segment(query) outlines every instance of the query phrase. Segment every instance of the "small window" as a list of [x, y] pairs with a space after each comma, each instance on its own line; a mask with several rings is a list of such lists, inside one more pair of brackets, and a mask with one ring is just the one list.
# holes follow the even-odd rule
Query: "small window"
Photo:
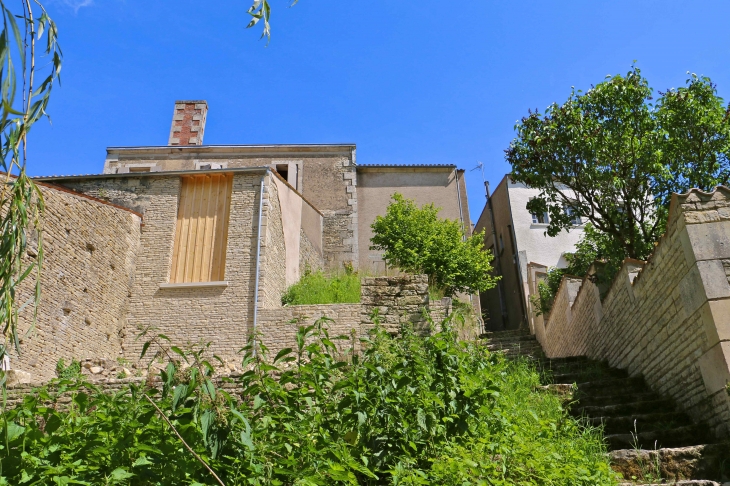
[[144, 173], [149, 172], [151, 171], [151, 167], [129, 167], [129, 173]]
[[532, 223], [535, 224], [549, 224], [549, 219], [548, 214], [549, 213], [546, 212], [542, 213], [532, 213]]
[[214, 282], [224, 280], [225, 260], [232, 182], [232, 175], [228, 174], [206, 174], [182, 177], [170, 279], [170, 283]]
[[504, 248], [504, 243], [503, 238], [501, 233], [500, 232], [499, 239], [499, 248], [500, 254], [503, 252]]
[[222, 169], [223, 165], [219, 163], [199, 163], [201, 164], [197, 164], [196, 170], [203, 170]]
[[580, 215], [575, 212], [574, 209], [569, 206], [565, 205], [564, 208], [564, 212], [570, 219], [571, 224], [576, 225], [580, 225], [582, 224], [582, 220]]

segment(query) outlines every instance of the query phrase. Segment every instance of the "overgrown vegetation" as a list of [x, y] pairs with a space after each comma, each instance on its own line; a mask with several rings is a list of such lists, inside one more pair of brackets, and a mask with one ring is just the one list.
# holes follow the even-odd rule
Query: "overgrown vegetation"
[[[297, 349], [284, 349], [272, 358], [263, 346], [255, 357], [250, 347], [244, 349], [243, 366], [249, 370], [236, 380], [241, 394], [230, 395], [212, 384], [212, 365], [203, 359], [203, 349], [187, 353], [171, 345], [156, 354], [169, 357], [162, 378], [161, 391], [135, 385], [110, 396], [81, 381], [59, 380], [55, 392], [45, 387], [8, 413], [0, 455], [0, 484], [275, 485], [383, 484], [404, 485], [514, 485], [615, 485], [599, 432], [584, 427], [567, 415], [558, 398], [538, 388], [538, 375], [527, 362], [509, 362], [476, 342], [458, 342], [447, 319], [432, 336], [420, 337], [407, 329], [396, 339], [376, 327], [360, 356], [337, 350], [336, 341], [348, 349], [352, 343], [329, 337], [320, 322], [297, 332]], [[71, 394], [71, 403], [60, 407], [55, 404], [59, 393]], [[164, 342], [164, 335], [153, 341]]]
[[282, 296], [282, 305], [291, 305], [325, 304], [346, 303], [360, 303], [360, 277], [358, 273], [346, 268], [345, 273], [335, 274], [326, 274], [321, 271], [311, 273], [307, 272], [297, 283], [289, 287]]
[[[552, 236], [574, 227], [575, 216], [579, 216], [591, 224], [592, 230], [585, 233], [582, 244], [593, 248], [596, 257], [607, 262], [606, 275], [609, 280], [625, 258], [646, 259], [665, 230], [670, 199], [673, 192], [684, 192], [693, 187], [709, 190], [730, 180], [730, 110], [709, 78], [692, 74], [687, 78], [686, 86], [661, 92], [656, 96], [639, 69], [634, 67], [624, 76], [613, 76], [583, 92], [573, 90], [566, 102], [549, 106], [544, 113], [531, 112], [516, 125], [517, 136], [506, 152], [506, 158], [512, 167], [512, 179], [542, 191], [526, 205], [532, 213], [549, 215], [548, 235]], [[583, 271], [575, 274], [582, 276], [589, 266], [579, 265]]]
[[577, 244], [574, 252], [564, 254], [569, 266], [562, 268], [550, 268], [544, 281], [538, 283], [538, 295], [532, 297], [532, 303], [536, 310], [538, 315], [549, 313], [563, 277], [569, 275], [584, 277], [592, 265], [596, 264], [596, 273], [591, 277], [594, 282], [600, 284], [608, 284], [619, 269], [623, 261], [622, 253], [615, 254], [611, 253], [611, 244], [607, 241], [609, 237], [595, 229], [589, 222], [584, 229], [584, 234]]
[[383, 251], [383, 257], [389, 266], [398, 268], [408, 273], [428, 275], [430, 286], [443, 291], [447, 297], [459, 292], [476, 293], [495, 287], [497, 278], [491, 275], [492, 270], [491, 263], [493, 256], [489, 251], [484, 249], [484, 233], [476, 233], [467, 238], [460, 221], [438, 218], [439, 209], [430, 203], [417, 208], [414, 200], [406, 198], [395, 192], [384, 216], [377, 216], [372, 226], [373, 232], [371, 249]]

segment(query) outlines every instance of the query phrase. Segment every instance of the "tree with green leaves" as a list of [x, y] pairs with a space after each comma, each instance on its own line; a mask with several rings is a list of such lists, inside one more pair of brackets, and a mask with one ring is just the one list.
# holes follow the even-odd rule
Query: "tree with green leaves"
[[[40, 216], [43, 210], [43, 195], [26, 173], [27, 153], [27, 136], [33, 124], [45, 116], [52, 88], [59, 79], [62, 56], [57, 40], [57, 28], [39, 1], [21, 0], [17, 9], [11, 10], [0, 0], [0, 9], [2, 16], [2, 30], [0, 34], [0, 95], [2, 102], [0, 113], [0, 169], [4, 172], [0, 194], [0, 328], [4, 337], [0, 347], [0, 360], [7, 352], [10, 345], [18, 351], [20, 338], [17, 326], [19, 309], [27, 305], [37, 306], [40, 294], [40, 272], [43, 255], [43, 245]], [[27, 302], [18, 302], [18, 286], [35, 271], [36, 273], [35, 292]], [[25, 258], [28, 242], [31, 237], [37, 240], [38, 246], [34, 259]], [[44, 59], [43, 68], [36, 67], [38, 45], [43, 40]], [[0, 385], [5, 383], [4, 375], [0, 373]]]
[[414, 201], [397, 193], [392, 196], [393, 200], [387, 209], [385, 215], [377, 217], [371, 226], [374, 232], [371, 249], [383, 251], [385, 263], [410, 273], [423, 273], [428, 275], [430, 285], [444, 291], [445, 295], [451, 296], [459, 292], [474, 293], [493, 288], [496, 284], [496, 279], [492, 274], [491, 262], [494, 256], [483, 245], [484, 238], [483, 233], [477, 233], [467, 238], [460, 222], [437, 217], [440, 210], [431, 203], [418, 208]]
[[709, 78], [691, 74], [684, 87], [663, 91], [655, 101], [652, 89], [637, 67], [633, 67], [627, 74], [610, 77], [584, 93], [573, 90], [565, 104], [552, 103], [543, 113], [531, 112], [516, 125], [517, 136], [506, 151], [506, 160], [512, 165], [512, 178], [542, 192], [529, 202], [526, 208], [535, 213], [549, 212], [550, 220], [547, 232], [551, 237], [572, 227], [575, 213], [587, 220], [601, 238], [601, 257], [618, 260], [628, 257], [646, 259], [665, 228], [669, 201], [673, 192], [684, 192], [693, 187], [708, 190], [719, 184], [726, 184], [730, 176], [730, 109], [717, 94], [716, 87]]

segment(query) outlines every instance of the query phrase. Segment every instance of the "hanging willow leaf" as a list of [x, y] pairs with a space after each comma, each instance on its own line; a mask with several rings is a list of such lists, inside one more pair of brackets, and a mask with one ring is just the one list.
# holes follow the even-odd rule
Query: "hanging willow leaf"
[[[0, 167], [2, 171], [0, 185], [0, 328], [3, 338], [0, 344], [0, 360], [12, 350], [19, 355], [22, 337], [34, 329], [41, 294], [40, 277], [44, 256], [41, 217], [44, 210], [44, 198], [39, 188], [26, 174], [27, 134], [34, 123], [45, 115], [54, 83], [58, 80], [62, 62], [62, 54], [57, 42], [57, 27], [38, 1], [19, 0], [16, 13], [8, 8], [5, 1], [0, 0], [1, 29], [0, 34]], [[36, 68], [36, 41], [40, 41], [45, 36], [45, 54], [53, 60], [42, 68]], [[19, 315], [32, 305], [30, 324], [19, 330]], [[32, 256], [27, 252], [30, 239], [34, 244]], [[16, 70], [13, 59], [20, 59], [20, 70]], [[0, 381], [4, 390], [5, 378], [0, 375]], [[21, 283], [25, 290], [21, 292]]]

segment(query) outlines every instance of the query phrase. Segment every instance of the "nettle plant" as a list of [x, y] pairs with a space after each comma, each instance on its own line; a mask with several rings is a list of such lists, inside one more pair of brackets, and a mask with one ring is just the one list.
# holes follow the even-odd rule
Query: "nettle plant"
[[[186, 350], [170, 345], [165, 336], [154, 335], [143, 348], [165, 362], [158, 381], [135, 384], [110, 395], [81, 379], [63, 379], [24, 398], [23, 403], [6, 413], [5, 439], [0, 446], [0, 484], [282, 485], [479, 484], [614, 484], [599, 432], [585, 428], [565, 413], [559, 398], [539, 390], [539, 375], [526, 363], [511, 363], [476, 342], [459, 342], [449, 320], [433, 325], [433, 335], [419, 336], [407, 327], [395, 338], [376, 325], [370, 337], [356, 344], [348, 337], [332, 337], [327, 333], [328, 319], [320, 319], [315, 325], [298, 328], [295, 347], [270, 354], [266, 346], [242, 349], [243, 374], [231, 378], [233, 388], [213, 379], [214, 361], [207, 361], [209, 348]], [[354, 353], [355, 344], [363, 345], [361, 354]]]

